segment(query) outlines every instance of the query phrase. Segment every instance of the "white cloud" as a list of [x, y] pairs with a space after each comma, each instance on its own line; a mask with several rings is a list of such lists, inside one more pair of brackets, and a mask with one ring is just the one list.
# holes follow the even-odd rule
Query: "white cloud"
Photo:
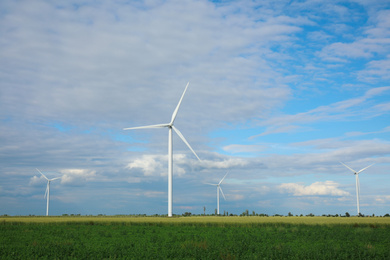
[[228, 158], [225, 158], [221, 160], [216, 161], [214, 160], [202, 160], [201, 165], [203, 167], [210, 169], [226, 169], [238, 167], [243, 167], [249, 164], [248, 160], [240, 158], [237, 158], [232, 157]]
[[159, 173], [156, 174], [161, 176], [168, 174], [166, 173], [162, 173], [161, 170], [163, 166], [161, 162], [162, 158], [166, 160], [166, 156], [158, 155], [143, 155], [140, 159], [136, 159], [132, 162], [127, 165], [127, 168], [131, 170], [134, 169], [140, 169], [146, 177], [147, 176], [155, 176], [157, 171]]
[[[140, 170], [144, 176], [167, 176], [167, 161], [168, 155], [153, 155], [147, 154], [141, 156], [141, 158], [136, 159], [132, 162], [127, 164], [126, 168], [130, 170], [130, 174], [132, 170]], [[186, 167], [191, 163], [191, 159], [187, 159], [187, 155], [178, 153], [173, 155], [173, 161], [174, 175], [181, 177], [186, 174]], [[139, 178], [130, 179], [131, 182], [138, 182]], [[196, 161], [194, 164], [197, 165]]]
[[64, 169], [60, 171], [63, 174], [61, 178], [61, 183], [64, 184], [72, 184], [79, 185], [87, 181], [94, 180], [96, 177], [96, 172], [95, 170], [83, 169]]
[[373, 23], [366, 27], [363, 33], [365, 37], [361, 38], [357, 37], [351, 42], [346, 43], [344, 42], [339, 42], [333, 43], [323, 48], [319, 55], [321, 57], [327, 60], [334, 61], [338, 60], [344, 62], [351, 62], [347, 58], [357, 59], [358, 58], [364, 58], [366, 59], [374, 57], [375, 54], [384, 54], [388, 53], [390, 42], [390, 35], [389, 16], [390, 10], [383, 10], [371, 16], [370, 22]]
[[371, 81], [380, 79], [383, 80], [389, 80], [390, 78], [390, 55], [388, 55], [385, 59], [377, 60], [373, 60], [367, 63], [367, 64], [366, 68], [358, 73], [358, 77], [363, 81]]
[[41, 177], [34, 176], [30, 178], [29, 185], [33, 185], [40, 184], [44, 181], [44, 179], [41, 175]]
[[350, 194], [349, 193], [338, 188], [341, 185], [333, 181], [326, 181], [324, 182], [316, 182], [307, 186], [297, 183], [283, 183], [279, 185], [279, 189], [281, 192], [285, 192], [293, 194], [295, 196], [314, 196], [318, 195], [323, 196], [349, 196]]

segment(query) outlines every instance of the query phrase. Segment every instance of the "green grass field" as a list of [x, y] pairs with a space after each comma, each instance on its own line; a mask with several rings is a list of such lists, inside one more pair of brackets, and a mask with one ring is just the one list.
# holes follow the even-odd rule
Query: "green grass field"
[[111, 217], [0, 217], [0, 259], [390, 259], [390, 218], [290, 217], [178, 217], [171, 218], [161, 217], [140, 217], [115, 216]]

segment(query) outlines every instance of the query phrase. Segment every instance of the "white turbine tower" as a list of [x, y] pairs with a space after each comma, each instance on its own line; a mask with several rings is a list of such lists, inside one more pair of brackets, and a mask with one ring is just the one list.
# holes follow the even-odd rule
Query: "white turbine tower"
[[124, 128], [123, 130], [143, 129], [152, 128], [161, 128], [168, 127], [168, 217], [172, 217], [173, 191], [172, 187], [173, 171], [173, 149], [172, 128], [177, 134], [193, 153], [197, 158], [200, 162], [200, 160], [198, 156], [187, 141], [180, 131], [174, 126], [174, 122], [178, 112], [180, 106], [189, 84], [188, 82], [176, 108], [173, 113], [170, 122], [165, 124], [161, 124], [145, 126], [138, 127]]
[[359, 199], [360, 193], [360, 189], [359, 174], [368, 168], [374, 164], [372, 164], [358, 171], [353, 170], [353, 169], [341, 162], [339, 162], [354, 173], [356, 180], [356, 187], [357, 205], [357, 214], [359, 217], [360, 213], [360, 201], [359, 203], [360, 197]]
[[49, 214], [49, 207], [50, 191], [50, 182], [57, 179], [58, 179], [62, 178], [60, 177], [49, 179], [38, 169], [36, 169], [47, 181], [47, 186], [44, 197], [48, 198], [47, 199], [47, 203], [46, 216], [50, 215]]
[[220, 191], [222, 195], [225, 200], [226, 200], [226, 199], [221, 187], [220, 186], [223, 181], [227, 175], [228, 174], [227, 172], [223, 178], [222, 178], [218, 184], [205, 183], [209, 185], [217, 186], [217, 215], [221, 214], [219, 212], [219, 200], [220, 202], [219, 195]]

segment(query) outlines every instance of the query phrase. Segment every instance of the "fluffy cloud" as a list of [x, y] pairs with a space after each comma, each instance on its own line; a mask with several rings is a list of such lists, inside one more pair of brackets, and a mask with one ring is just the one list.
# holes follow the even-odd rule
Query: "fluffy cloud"
[[142, 171], [145, 176], [152, 176], [156, 174], [156, 170], [160, 173], [157, 175], [163, 175], [165, 174], [161, 172], [163, 165], [161, 162], [162, 158], [166, 160], [166, 156], [156, 155], [143, 155], [140, 159], [136, 159], [132, 162], [128, 164], [126, 168], [130, 170], [134, 169], [138, 169]]
[[96, 176], [96, 172], [95, 170], [83, 169], [65, 169], [60, 171], [63, 174], [61, 178], [61, 183], [64, 184], [69, 184], [80, 185], [80, 184], [85, 182], [86, 181], [94, 180]]
[[284, 183], [278, 186], [281, 192], [291, 193], [295, 196], [349, 196], [349, 193], [338, 188], [340, 185], [333, 181], [326, 181], [324, 182], [316, 182], [310, 185], [306, 186], [302, 184], [296, 183]]
[[[127, 164], [126, 168], [132, 172], [141, 171], [144, 176], [167, 176], [167, 155], [152, 155], [148, 154], [146, 155], [142, 155], [141, 158], [134, 159], [133, 161]], [[174, 175], [181, 176], [185, 175], [187, 166], [190, 162], [190, 161], [185, 154], [173, 154], [173, 161]]]

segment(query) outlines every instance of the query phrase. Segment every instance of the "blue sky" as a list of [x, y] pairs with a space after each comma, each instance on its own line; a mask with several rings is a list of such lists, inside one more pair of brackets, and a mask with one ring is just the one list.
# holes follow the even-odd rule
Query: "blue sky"
[[35, 169], [39, 169], [50, 178], [62, 177], [51, 184], [50, 214], [167, 214], [167, 129], [122, 131], [124, 127], [168, 123], [188, 80], [190, 84], [181, 106], [175, 123], [201, 159], [200, 163], [174, 133], [174, 191], [173, 214], [188, 212], [213, 214], [216, 207], [215, 188], [203, 183], [216, 183], [229, 171], [222, 187], [227, 200], [221, 200], [220, 211], [239, 214], [246, 210], [269, 214], [356, 214], [355, 176], [340, 161], [357, 170], [376, 163], [360, 175], [361, 192], [360, 209], [366, 215], [383, 215], [390, 212], [390, 156], [390, 3], [381, 0], [325, 1], [84, 1], [82, 5], [75, 1], [5, 1], [0, 4], [0, 214], [17, 215], [45, 215], [45, 181]]

